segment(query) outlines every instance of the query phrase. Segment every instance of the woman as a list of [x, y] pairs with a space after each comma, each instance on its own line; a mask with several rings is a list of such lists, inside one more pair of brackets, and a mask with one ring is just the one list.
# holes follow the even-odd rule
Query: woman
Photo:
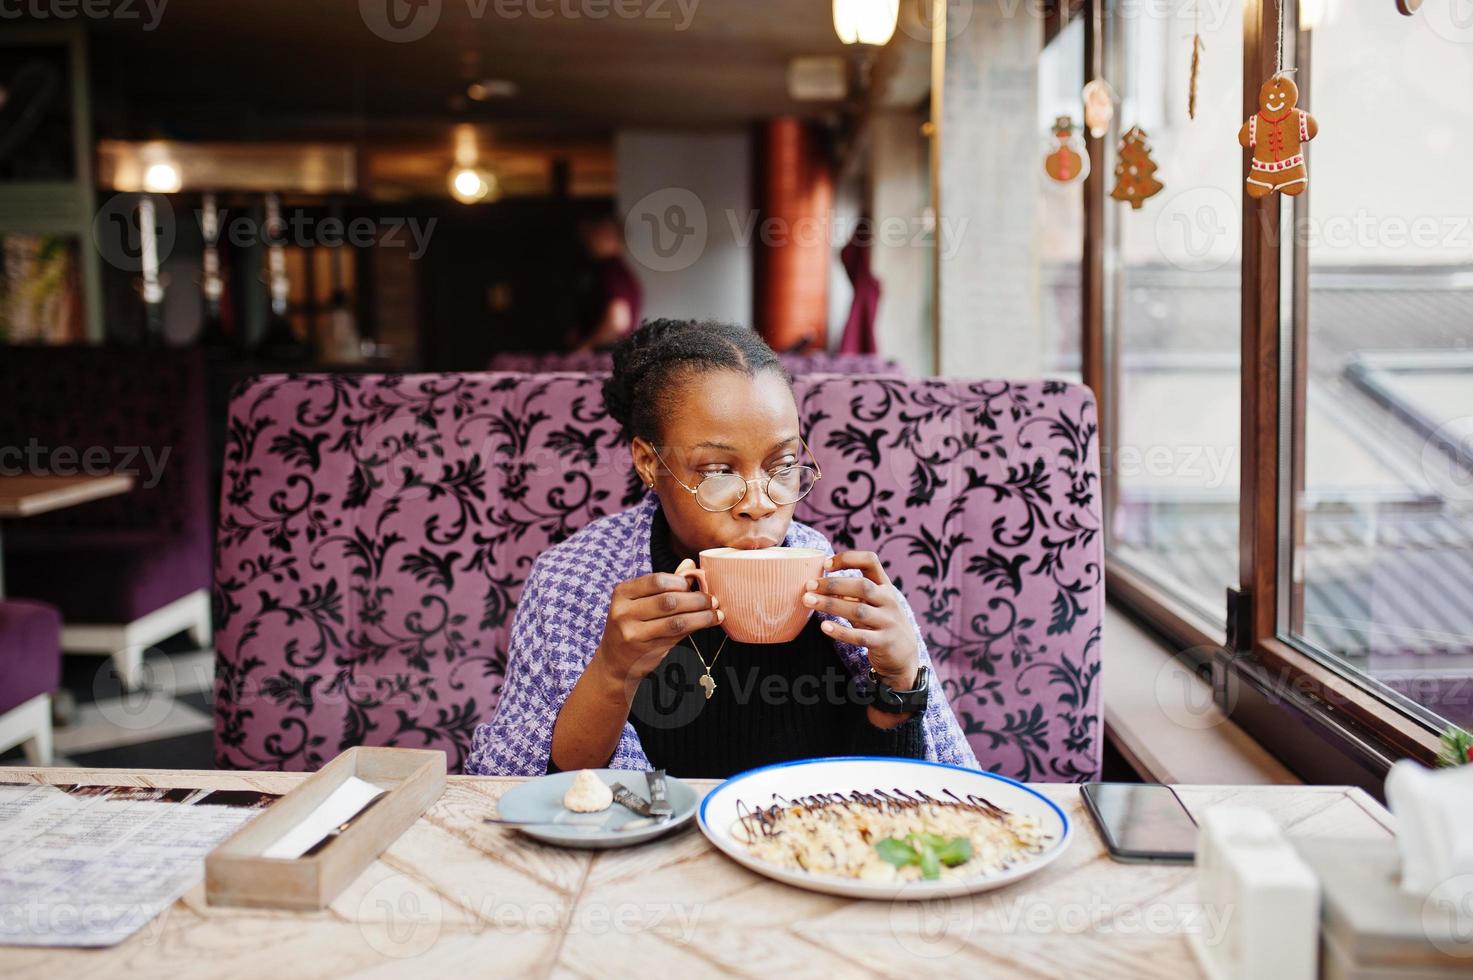
[[[825, 755], [890, 755], [977, 766], [940, 688], [908, 604], [871, 551], [837, 553], [819, 532], [792, 520], [795, 505], [821, 475], [802, 438], [790, 379], [771, 350], [748, 328], [710, 322], [659, 320], [643, 326], [618, 345], [603, 398], [630, 441], [634, 468], [651, 493], [635, 508], [599, 519], [539, 557], [529, 576], [514, 622], [502, 700], [491, 722], [477, 728], [467, 773], [531, 775], [582, 768], [662, 768], [681, 776], [722, 777], [768, 763]], [[829, 554], [824, 578], [809, 582], [804, 601], [817, 612], [796, 640], [780, 645], [748, 645], [727, 639], [717, 603], [676, 572], [702, 550], [717, 547], [757, 548], [781, 545], [818, 548]]]

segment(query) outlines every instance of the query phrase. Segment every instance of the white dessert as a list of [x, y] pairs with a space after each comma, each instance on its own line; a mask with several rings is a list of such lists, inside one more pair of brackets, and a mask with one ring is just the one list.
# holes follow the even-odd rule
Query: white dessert
[[572, 784], [563, 797], [563, 805], [570, 811], [582, 813], [592, 813], [607, 809], [613, 801], [612, 791], [598, 776], [594, 771], [585, 769], [577, 773]]

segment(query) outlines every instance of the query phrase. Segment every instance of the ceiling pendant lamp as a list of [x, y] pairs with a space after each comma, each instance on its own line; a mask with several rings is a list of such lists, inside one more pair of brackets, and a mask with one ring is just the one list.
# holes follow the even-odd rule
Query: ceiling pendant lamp
[[879, 47], [885, 45], [893, 35], [897, 24], [900, 0], [833, 0], [832, 11], [835, 31], [842, 42], [848, 45], [867, 45]]

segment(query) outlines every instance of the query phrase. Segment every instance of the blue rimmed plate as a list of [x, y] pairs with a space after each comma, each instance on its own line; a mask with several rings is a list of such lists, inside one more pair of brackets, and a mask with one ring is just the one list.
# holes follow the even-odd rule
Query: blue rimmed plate
[[[699, 808], [699, 826], [710, 842], [734, 860], [759, 874], [805, 889], [854, 898], [921, 900], [961, 895], [996, 888], [1035, 873], [1062, 855], [1071, 841], [1071, 823], [1058, 805], [1024, 784], [996, 774], [927, 761], [878, 757], [846, 757], [800, 761], [758, 768], [730, 778], [706, 795]], [[877, 792], [922, 791], [940, 798], [948, 790], [963, 798], [974, 794], [1007, 810], [1037, 819], [1049, 841], [1044, 850], [998, 872], [944, 880], [875, 882], [813, 873], [782, 867], [753, 856], [739, 840], [738, 800], [748, 807], [770, 806], [776, 799], [791, 800], [817, 793]]]
[[[575, 776], [576, 772], [562, 772], [530, 780], [507, 791], [497, 802], [497, 817], [506, 820], [538, 822], [512, 828], [536, 839], [560, 846], [591, 849], [607, 849], [637, 844], [663, 835], [688, 823], [695, 815], [699, 798], [695, 790], [677, 778], [666, 776], [667, 795], [673, 811], [669, 820], [652, 824], [616, 802], [600, 813], [584, 814], [568, 811], [561, 802]], [[643, 772], [623, 769], [594, 769], [594, 773], [607, 785], [620, 782], [641, 798], [648, 800], [647, 784]]]

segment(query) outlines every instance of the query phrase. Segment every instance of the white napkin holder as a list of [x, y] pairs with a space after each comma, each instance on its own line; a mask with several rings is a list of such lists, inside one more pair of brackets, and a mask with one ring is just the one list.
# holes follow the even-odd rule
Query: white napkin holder
[[1431, 771], [1409, 759], [1394, 763], [1385, 781], [1386, 800], [1398, 823], [1397, 841], [1401, 856], [1401, 889], [1410, 895], [1425, 897], [1455, 889], [1459, 894], [1445, 896], [1456, 902], [1473, 898], [1473, 848], [1473, 834], [1468, 831], [1473, 814], [1473, 765]]
[[1199, 900], [1208, 913], [1202, 920], [1226, 923], [1213, 937], [1198, 931], [1189, 935], [1190, 947], [1204, 971], [1213, 980], [1256, 980], [1270, 976], [1278, 980], [1316, 980], [1318, 966], [1320, 889], [1317, 878], [1266, 811], [1227, 804], [1207, 809], [1201, 821], [1196, 852]]

